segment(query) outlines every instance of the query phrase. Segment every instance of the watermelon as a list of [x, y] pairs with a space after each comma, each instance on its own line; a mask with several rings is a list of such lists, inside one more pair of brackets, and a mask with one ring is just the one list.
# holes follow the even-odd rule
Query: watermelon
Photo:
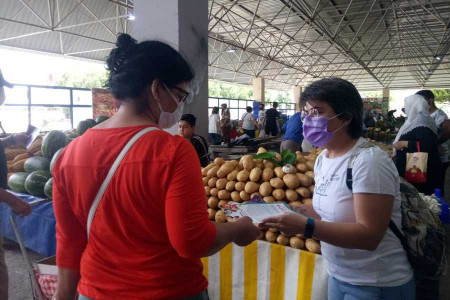
[[44, 189], [45, 185], [50, 178], [52, 177], [50, 171], [39, 170], [31, 173], [26, 178], [24, 186], [25, 186], [25, 190], [30, 194], [36, 196], [41, 197], [45, 196]]
[[44, 192], [47, 197], [51, 199], [52, 197], [53, 180], [53, 178], [50, 178], [46, 183], [44, 187]]
[[77, 129], [76, 129], [79, 136], [83, 135], [88, 129], [92, 127], [90, 122], [86, 121], [80, 121], [77, 126]]
[[73, 139], [79, 137], [79, 136], [76, 132], [72, 132], [67, 134], [66, 133], [66, 138]]
[[89, 128], [91, 128], [97, 125], [96, 121], [93, 119], [86, 119], [85, 121], [89, 122], [91, 125], [91, 127]]
[[59, 149], [66, 146], [66, 137], [64, 133], [60, 131], [56, 130], [52, 130], [46, 134], [42, 142], [41, 150], [43, 154], [43, 156], [48, 158], [51, 159], [58, 149]]
[[53, 168], [55, 164], [57, 159], [61, 153], [64, 148], [62, 148], [58, 150], [54, 155], [50, 163], [49, 169], [52, 174], [53, 174]]
[[109, 117], [107, 116], [101, 115], [96, 118], [96, 123], [99, 124], [109, 119]]
[[48, 158], [39, 156], [35, 156], [27, 159], [24, 164], [24, 168], [25, 172], [30, 173], [38, 170], [42, 170], [49, 171], [50, 161]]
[[9, 177], [8, 181], [8, 185], [11, 190], [15, 192], [22, 193], [27, 193], [24, 186], [25, 185], [25, 181], [29, 173], [23, 172], [17, 172]]

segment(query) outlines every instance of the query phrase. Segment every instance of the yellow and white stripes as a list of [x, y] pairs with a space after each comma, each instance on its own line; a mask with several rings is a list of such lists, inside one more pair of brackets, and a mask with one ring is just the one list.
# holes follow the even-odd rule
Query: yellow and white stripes
[[209, 284], [208, 292], [211, 300], [290, 300], [294, 299], [301, 300], [318, 300], [327, 298], [327, 283], [328, 277], [325, 263], [321, 255], [316, 254], [262, 241], [257, 241], [244, 248], [231, 244], [218, 253], [210, 257], [201, 259], [204, 265], [204, 275], [208, 278]]

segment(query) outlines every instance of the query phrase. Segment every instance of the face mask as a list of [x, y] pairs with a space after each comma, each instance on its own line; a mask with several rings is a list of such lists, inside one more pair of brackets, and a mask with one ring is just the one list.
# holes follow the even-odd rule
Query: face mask
[[336, 132], [343, 128], [343, 126], [333, 132], [328, 132], [328, 121], [340, 115], [340, 114], [331, 118], [323, 117], [314, 117], [306, 116], [303, 125], [303, 135], [307, 142], [316, 147], [322, 148], [330, 141], [334, 134]]
[[159, 101], [157, 103], [161, 111], [158, 123], [158, 126], [164, 129], [166, 129], [170, 128], [176, 124], [181, 118], [183, 112], [184, 102], [180, 104], [178, 104], [177, 100], [176, 100], [174, 95], [167, 89], [171, 97], [170, 98], [178, 105], [177, 109], [173, 112], [172, 113], [164, 111]]

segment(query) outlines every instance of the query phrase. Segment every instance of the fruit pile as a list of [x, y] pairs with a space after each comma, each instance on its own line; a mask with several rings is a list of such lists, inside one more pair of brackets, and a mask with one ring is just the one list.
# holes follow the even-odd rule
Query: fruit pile
[[[304, 157], [301, 152], [296, 152], [291, 160], [284, 158], [292, 155], [287, 152], [273, 154], [273, 159], [268, 155], [261, 155], [267, 159], [256, 159], [251, 155], [245, 155], [239, 160], [225, 161], [221, 158], [216, 158], [213, 163], [202, 169], [203, 180], [208, 208], [209, 218], [218, 222], [227, 222], [226, 216], [220, 207], [231, 201], [246, 203], [255, 196], [261, 196], [265, 202], [270, 203], [283, 201], [294, 207], [304, 204], [312, 203], [312, 197], [314, 190], [314, 163], [321, 150], [317, 150]], [[320, 253], [320, 244], [314, 239], [304, 239], [302, 235], [288, 236], [274, 229], [270, 229], [261, 233], [261, 238], [273, 243], [290, 246], [299, 249], [306, 249], [311, 252]], [[264, 153], [269, 154], [264, 148], [259, 148], [258, 154]]]
[[20, 193], [26, 193], [35, 196], [52, 198], [52, 192], [53, 182], [52, 173], [53, 167], [58, 157], [64, 148], [73, 140], [84, 133], [88, 129], [105, 120], [108, 117], [100, 116], [97, 121], [90, 119], [80, 122], [76, 130], [65, 131], [53, 130], [44, 135], [38, 136], [29, 147], [27, 150], [24, 145], [17, 145], [13, 148], [6, 148], [5, 152], [7, 160], [8, 174], [8, 186], [12, 191]]

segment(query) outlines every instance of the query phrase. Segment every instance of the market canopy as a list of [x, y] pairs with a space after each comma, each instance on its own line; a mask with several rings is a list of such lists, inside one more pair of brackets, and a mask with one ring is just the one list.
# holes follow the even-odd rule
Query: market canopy
[[[360, 89], [371, 90], [386, 88], [450, 88], [450, 61], [448, 56], [450, 47], [450, 0], [330, 0], [209, 0], [209, 78], [243, 84], [251, 84], [254, 77], [265, 77], [267, 88], [291, 88], [295, 86], [304, 86], [315, 79], [328, 76], [338, 76], [351, 81]], [[133, 0], [0, 0], [0, 45], [22, 48], [96, 60], [104, 60], [112, 47], [119, 32], [132, 32], [134, 22], [128, 19], [133, 9]]]

